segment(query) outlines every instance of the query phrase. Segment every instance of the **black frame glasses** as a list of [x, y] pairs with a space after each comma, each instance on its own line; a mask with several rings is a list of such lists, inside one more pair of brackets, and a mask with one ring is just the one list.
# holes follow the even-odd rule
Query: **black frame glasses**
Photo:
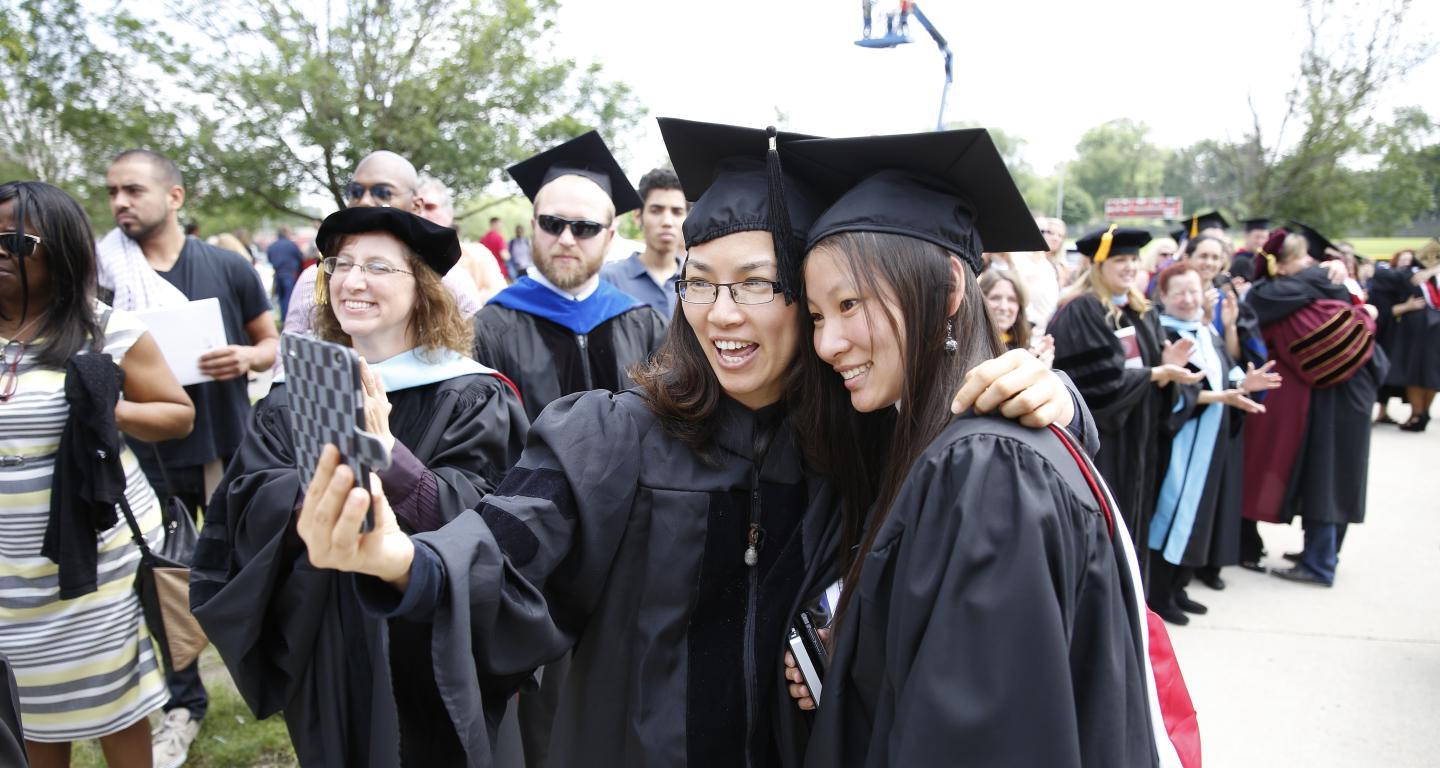
[[394, 267], [380, 262], [370, 262], [359, 264], [334, 257], [326, 257], [320, 261], [321, 267], [327, 275], [335, 276], [338, 271], [342, 278], [353, 268], [358, 267], [364, 271], [367, 277], [378, 277], [382, 278], [396, 273], [414, 276], [413, 272]]
[[737, 305], [760, 305], [773, 301], [776, 295], [782, 292], [781, 284], [776, 281], [756, 279], [726, 283], [719, 283], [703, 280], [676, 280], [675, 289], [681, 301], [692, 304], [712, 304], [718, 300], [720, 287], [728, 288], [732, 299]]
[[541, 230], [555, 237], [560, 237], [568, 226], [574, 237], [582, 240], [594, 237], [606, 229], [608, 225], [585, 219], [571, 219], [550, 215], [536, 215], [537, 224]]
[[41, 238], [32, 234], [9, 231], [0, 233], [0, 250], [12, 257], [26, 258], [30, 256], [38, 245], [42, 242]]
[[368, 192], [374, 200], [380, 203], [387, 203], [393, 200], [402, 190], [390, 183], [380, 182], [367, 186], [353, 180], [345, 187], [344, 192], [346, 199], [352, 202], [362, 200], [367, 192]]

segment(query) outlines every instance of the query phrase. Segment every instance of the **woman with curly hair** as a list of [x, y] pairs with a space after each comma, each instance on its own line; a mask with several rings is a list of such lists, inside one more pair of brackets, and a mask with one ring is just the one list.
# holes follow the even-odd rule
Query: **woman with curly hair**
[[[192, 575], [192, 607], [229, 668], [242, 695], [259, 718], [283, 710], [296, 751], [303, 764], [346, 762], [358, 744], [368, 753], [403, 749], [417, 764], [454, 765], [461, 750], [453, 731], [433, 727], [449, 720], [430, 672], [430, 627], [372, 617], [359, 609], [351, 575], [316, 569], [309, 563], [292, 521], [304, 494], [296, 464], [287, 390], [282, 381], [256, 406], [247, 435], [208, 509]], [[509, 382], [465, 356], [472, 346], [471, 330], [441, 280], [461, 253], [456, 232], [395, 208], [356, 207], [330, 215], [316, 237], [322, 255], [315, 328], [319, 338], [352, 347], [361, 355], [367, 429], [388, 444], [392, 462], [380, 475], [401, 527], [412, 534], [438, 529], [463, 509], [473, 508], [519, 457], [529, 422]]]

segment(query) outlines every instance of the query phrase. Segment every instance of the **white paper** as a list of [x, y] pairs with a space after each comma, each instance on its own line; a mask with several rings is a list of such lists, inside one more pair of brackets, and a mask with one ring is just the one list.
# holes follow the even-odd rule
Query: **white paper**
[[204, 353], [227, 344], [218, 298], [213, 297], [189, 302], [183, 305], [135, 312], [137, 316], [145, 323], [179, 382], [183, 386], [209, 381], [214, 378], [200, 372], [198, 362]]

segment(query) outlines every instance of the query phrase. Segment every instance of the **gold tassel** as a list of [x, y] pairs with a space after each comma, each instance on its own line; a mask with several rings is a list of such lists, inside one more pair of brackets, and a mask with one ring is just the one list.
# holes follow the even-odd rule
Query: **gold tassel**
[[317, 271], [315, 283], [315, 294], [314, 298], [316, 306], [324, 306], [328, 304], [328, 276], [323, 267], [317, 264]]
[[1275, 277], [1277, 273], [1278, 265], [1276, 257], [1274, 255], [1261, 251], [1261, 254], [1266, 261], [1266, 268], [1268, 276]]
[[1189, 232], [1189, 236], [1192, 240], [1198, 236], [1198, 214], [1196, 215], [1192, 215], [1192, 220]]
[[1101, 236], [1100, 243], [1092, 260], [1097, 265], [1106, 260], [1109, 256], [1113, 240], [1113, 234], [1118, 226], [1112, 224], [1106, 232]]

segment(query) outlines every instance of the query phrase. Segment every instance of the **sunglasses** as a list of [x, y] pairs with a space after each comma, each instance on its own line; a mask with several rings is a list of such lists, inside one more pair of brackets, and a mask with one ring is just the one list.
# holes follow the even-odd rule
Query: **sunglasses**
[[30, 256], [41, 241], [40, 237], [27, 233], [23, 234], [11, 231], [12, 232], [0, 232], [0, 250], [13, 257], [24, 258]]
[[607, 225], [588, 220], [574, 220], [548, 215], [537, 215], [536, 220], [541, 230], [553, 236], [560, 237], [568, 226], [576, 239], [590, 239], [606, 229]]
[[400, 191], [393, 185], [382, 182], [368, 186], [352, 181], [344, 189], [347, 200], [354, 202], [363, 199], [367, 192], [376, 201], [380, 203], [389, 203]]

